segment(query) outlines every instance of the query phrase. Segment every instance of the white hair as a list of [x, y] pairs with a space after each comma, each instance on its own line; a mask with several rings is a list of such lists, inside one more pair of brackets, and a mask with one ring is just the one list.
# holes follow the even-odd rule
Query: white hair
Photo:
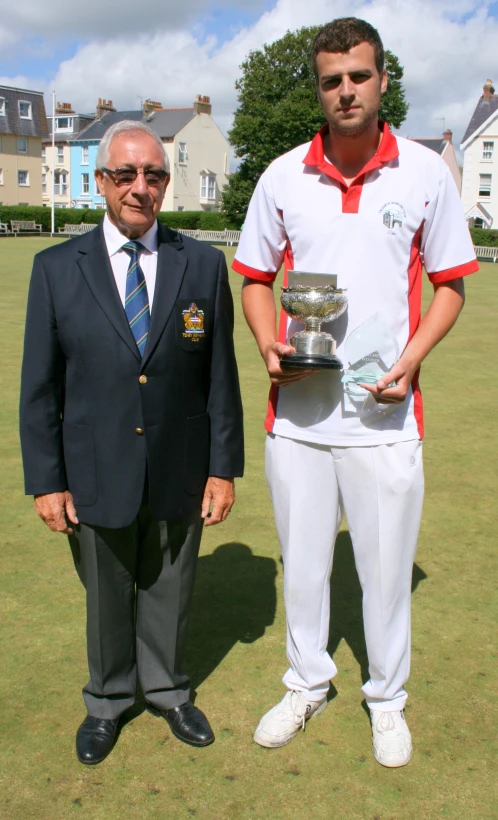
[[137, 133], [144, 132], [151, 136], [154, 140], [162, 149], [164, 153], [165, 165], [166, 172], [170, 173], [170, 166], [165, 147], [157, 133], [141, 121], [124, 120], [114, 124], [107, 130], [99, 144], [96, 160], [96, 169], [101, 171], [107, 166], [109, 159], [110, 146], [113, 139], [121, 133]]

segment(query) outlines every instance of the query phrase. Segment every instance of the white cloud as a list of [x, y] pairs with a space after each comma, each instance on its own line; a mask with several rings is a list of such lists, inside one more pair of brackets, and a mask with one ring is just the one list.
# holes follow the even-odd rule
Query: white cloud
[[[353, 14], [366, 19], [378, 27], [386, 46], [398, 56], [405, 70], [404, 82], [411, 109], [401, 132], [413, 136], [436, 136], [442, 132], [442, 117], [454, 133], [454, 141], [459, 142], [476, 104], [485, 78], [493, 76], [498, 38], [498, 21], [488, 15], [489, 2], [477, 0], [371, 0], [279, 0], [271, 11], [263, 12], [255, 24], [238, 31], [222, 44], [213, 37], [202, 39], [202, 27], [189, 25], [196, 16], [209, 11], [208, 0], [187, 0], [179, 4], [168, 3], [167, 20], [164, 14], [164, 0], [141, 0], [140, 6], [121, 0], [117, 14], [100, 0], [89, 0], [84, 4], [63, 5], [62, 0], [49, 0], [40, 7], [37, 0], [25, 0], [17, 14], [17, 21], [31, 17], [37, 24], [60, 8], [62, 18], [69, 8], [72, 30], [81, 23], [81, 34], [88, 35], [89, 41], [70, 59], [61, 64], [50, 88], [56, 88], [58, 101], [69, 101], [81, 111], [93, 111], [98, 97], [110, 98], [119, 109], [139, 108], [139, 97], [150, 97], [170, 106], [191, 104], [197, 93], [211, 96], [215, 120], [226, 131], [236, 104], [235, 80], [240, 74], [239, 66], [248, 52], [280, 37], [287, 31], [306, 25], [325, 23], [334, 17]], [[231, 5], [250, 7], [249, 0], [231, 0]], [[6, 29], [13, 13], [1, 23]], [[135, 14], [140, 7], [140, 20]], [[134, 34], [129, 36], [132, 23]]]

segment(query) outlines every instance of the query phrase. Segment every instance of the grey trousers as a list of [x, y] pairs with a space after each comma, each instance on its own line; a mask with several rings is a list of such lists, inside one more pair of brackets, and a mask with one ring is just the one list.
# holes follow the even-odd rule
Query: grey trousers
[[137, 674], [146, 700], [157, 709], [168, 709], [189, 700], [189, 679], [181, 667], [189, 611], [202, 530], [201, 510], [186, 518], [158, 521], [151, 516], [146, 493], [138, 515], [130, 526], [120, 529], [111, 529], [80, 524], [69, 539], [76, 570], [86, 590], [87, 610], [87, 645], [90, 680], [82, 691], [88, 714], [101, 718], [114, 719], [135, 703]]

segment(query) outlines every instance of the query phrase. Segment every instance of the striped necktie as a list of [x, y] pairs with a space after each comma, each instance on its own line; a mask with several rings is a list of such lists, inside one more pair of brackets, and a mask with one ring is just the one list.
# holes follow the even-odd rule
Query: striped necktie
[[150, 313], [147, 289], [144, 274], [139, 263], [139, 255], [143, 248], [140, 242], [130, 241], [122, 246], [121, 250], [125, 251], [130, 257], [130, 261], [127, 273], [125, 297], [125, 312], [139, 351], [142, 357], [146, 346], [150, 322]]

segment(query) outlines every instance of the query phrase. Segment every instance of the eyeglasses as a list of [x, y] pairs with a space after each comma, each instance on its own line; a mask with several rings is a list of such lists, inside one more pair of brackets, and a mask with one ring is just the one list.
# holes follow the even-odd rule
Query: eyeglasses
[[119, 187], [130, 186], [134, 183], [139, 173], [143, 173], [146, 184], [151, 187], [158, 187], [169, 175], [166, 170], [153, 168], [141, 170], [134, 168], [117, 168], [113, 170], [103, 167], [101, 170], [111, 178], [115, 185]]

